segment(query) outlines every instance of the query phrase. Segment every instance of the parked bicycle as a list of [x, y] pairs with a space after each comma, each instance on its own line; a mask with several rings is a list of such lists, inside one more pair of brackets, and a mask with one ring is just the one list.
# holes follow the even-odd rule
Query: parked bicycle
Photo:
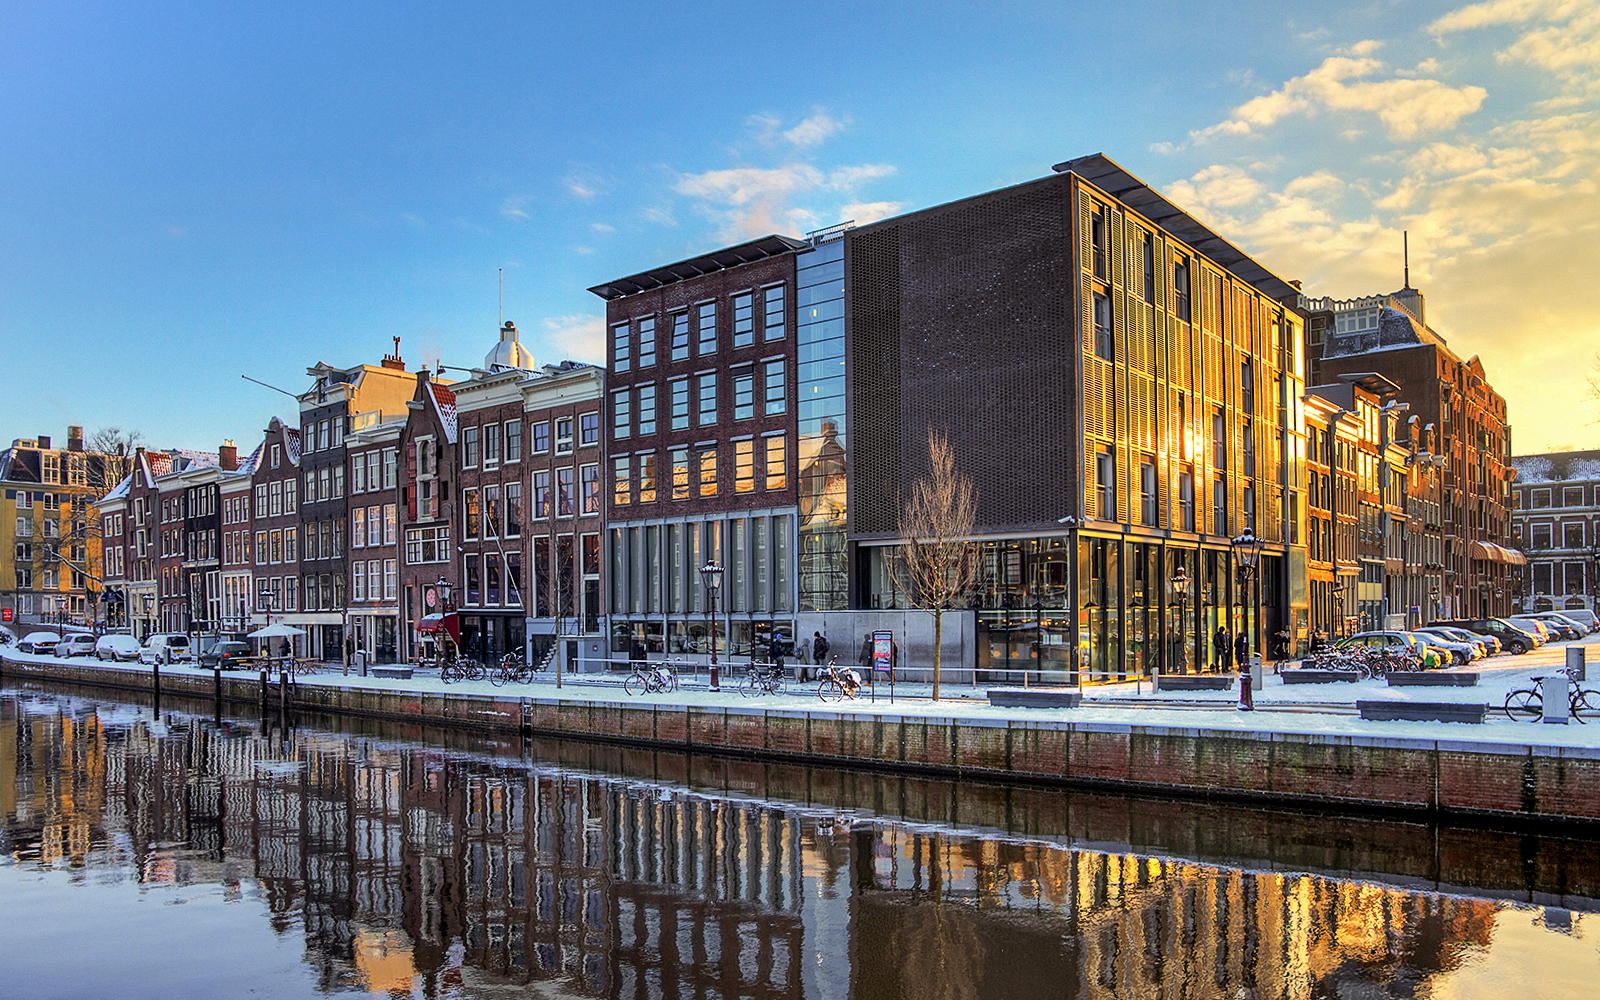
[[[1513, 690], [1507, 695], [1503, 709], [1508, 718], [1514, 721], [1538, 722], [1543, 717], [1543, 692], [1540, 683], [1546, 675], [1535, 675], [1530, 678], [1535, 683], [1535, 687]], [[1600, 690], [1582, 687], [1577, 681], [1575, 670], [1563, 669], [1559, 671], [1569, 678], [1568, 707], [1570, 717], [1582, 724], [1586, 721], [1584, 716], [1600, 714]]]
[[624, 683], [625, 692], [631, 696], [647, 693], [665, 693], [677, 691], [679, 687], [678, 676], [675, 669], [662, 665], [653, 665], [639, 663]]
[[486, 673], [485, 668], [476, 661], [465, 658], [456, 658], [440, 663], [440, 678], [445, 683], [453, 683], [457, 681], [477, 681], [485, 679]]
[[862, 684], [859, 674], [852, 668], [839, 668], [836, 655], [822, 669], [817, 691], [819, 698], [825, 702], [837, 702], [847, 698], [856, 699]]
[[785, 686], [784, 670], [767, 664], [752, 663], [745, 676], [740, 682], [739, 689], [742, 696], [747, 697], [770, 694], [783, 694]]
[[508, 683], [527, 683], [532, 681], [534, 673], [542, 671], [542, 664], [529, 664], [519, 652], [508, 652], [500, 660], [498, 666], [489, 670], [489, 680], [496, 686], [502, 686]]

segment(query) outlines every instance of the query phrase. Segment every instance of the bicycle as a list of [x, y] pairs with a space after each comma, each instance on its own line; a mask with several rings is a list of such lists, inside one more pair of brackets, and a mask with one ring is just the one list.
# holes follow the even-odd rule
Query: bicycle
[[[1511, 721], [1537, 722], [1543, 718], [1543, 698], [1542, 685], [1531, 688], [1512, 690], [1506, 698], [1502, 709]], [[1576, 680], [1575, 671], [1563, 668], [1560, 672], [1569, 678], [1569, 716], [1581, 724], [1585, 724], [1584, 714], [1600, 714], [1600, 690], [1582, 687]], [[1534, 675], [1529, 679], [1535, 682], [1542, 681], [1546, 675]]]
[[624, 683], [624, 691], [631, 696], [646, 693], [664, 693], [678, 691], [678, 676], [676, 671], [670, 667], [638, 665]]
[[785, 685], [784, 671], [765, 665], [751, 664], [745, 676], [740, 682], [739, 689], [742, 696], [747, 697], [769, 694], [783, 694]]
[[532, 681], [534, 673], [542, 669], [539, 665], [529, 664], [519, 653], [509, 652], [502, 657], [498, 666], [489, 670], [489, 680], [496, 686], [502, 686], [508, 683], [528, 683]]
[[853, 700], [857, 698], [861, 685], [860, 677], [853, 668], [839, 668], [837, 664], [837, 656], [834, 656], [822, 670], [822, 675], [819, 682], [817, 692], [820, 699], [825, 702], [838, 702], [847, 697]]
[[470, 659], [462, 658], [457, 658], [443, 661], [440, 666], [440, 678], [446, 684], [458, 681], [477, 681], [485, 678], [485, 671], [482, 665]]

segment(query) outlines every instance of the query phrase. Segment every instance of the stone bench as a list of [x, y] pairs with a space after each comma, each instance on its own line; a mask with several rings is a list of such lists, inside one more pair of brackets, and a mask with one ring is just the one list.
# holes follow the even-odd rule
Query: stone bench
[[1075, 708], [1081, 704], [1082, 694], [1078, 689], [1056, 688], [996, 688], [987, 691], [991, 706], [998, 707], [1048, 708]]
[[373, 666], [368, 669], [369, 676], [390, 679], [410, 680], [413, 675], [413, 668], [409, 666]]
[[1485, 703], [1476, 704], [1449, 702], [1442, 703], [1391, 701], [1357, 701], [1361, 719], [1368, 721], [1432, 721], [1483, 724], [1488, 707]]
[[1397, 672], [1387, 674], [1387, 682], [1390, 687], [1433, 686], [1477, 686], [1480, 675], [1474, 672]]
[[1155, 689], [1160, 692], [1179, 691], [1223, 691], [1232, 690], [1239, 685], [1238, 674], [1163, 674], [1155, 675]]
[[1324, 670], [1318, 669], [1294, 669], [1281, 671], [1280, 675], [1285, 684], [1353, 683], [1361, 680], [1361, 674], [1355, 671]]

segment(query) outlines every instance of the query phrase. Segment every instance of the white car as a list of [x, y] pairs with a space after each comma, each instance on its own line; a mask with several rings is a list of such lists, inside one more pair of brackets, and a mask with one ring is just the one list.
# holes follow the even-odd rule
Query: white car
[[18, 644], [19, 651], [26, 653], [51, 653], [61, 640], [61, 636], [57, 633], [49, 631], [35, 631], [25, 635]]
[[147, 638], [138, 655], [139, 662], [150, 664], [162, 663], [168, 664], [192, 658], [187, 635], [168, 633], [157, 633]]
[[130, 635], [120, 634], [109, 634], [101, 637], [95, 645], [94, 653], [98, 659], [111, 661], [124, 660], [130, 661], [138, 659], [141, 647], [140, 643]]
[[89, 656], [94, 655], [96, 640], [92, 634], [86, 633], [68, 633], [55, 645], [54, 654], [59, 657]]

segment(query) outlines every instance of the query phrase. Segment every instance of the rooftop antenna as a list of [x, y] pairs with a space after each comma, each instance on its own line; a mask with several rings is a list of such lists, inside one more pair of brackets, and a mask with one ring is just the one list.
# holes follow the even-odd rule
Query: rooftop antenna
[[1409, 290], [1409, 264], [1408, 241], [1408, 231], [1403, 231], [1403, 250], [1404, 272], [1404, 288]]

